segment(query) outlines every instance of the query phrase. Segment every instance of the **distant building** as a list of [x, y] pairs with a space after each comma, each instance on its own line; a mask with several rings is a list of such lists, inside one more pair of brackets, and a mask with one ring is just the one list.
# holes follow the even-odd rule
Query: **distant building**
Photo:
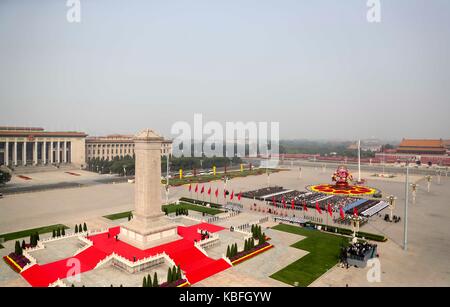
[[[125, 135], [115, 134], [113, 135], [98, 137], [86, 137], [86, 157], [88, 162], [91, 159], [96, 158], [108, 160], [112, 160], [115, 156], [120, 158], [128, 155], [133, 157], [134, 153], [134, 146], [133, 135]], [[161, 155], [172, 154], [172, 140], [166, 140], [162, 142]]]
[[450, 159], [447, 152], [447, 148], [444, 141], [441, 139], [403, 139], [398, 147], [394, 150], [385, 151], [382, 153], [377, 153], [375, 158], [379, 158], [382, 161], [390, 163], [395, 162], [414, 161], [424, 163], [447, 165], [450, 163]]
[[64, 164], [71, 164], [78, 167], [82, 167], [85, 163], [85, 139], [87, 135], [83, 132], [68, 131], [62, 132], [46, 131], [42, 128], [38, 127], [8, 127], [4, 126], [0, 128], [0, 165], [13, 166], [59, 165]]
[[438, 140], [434, 140], [428, 139], [429, 140], [421, 139], [403, 139], [397, 149], [396, 152], [400, 154], [426, 155], [447, 155], [447, 150], [444, 142], [442, 139]]
[[[378, 152], [381, 150], [382, 146], [381, 141], [377, 139], [368, 139], [364, 140], [361, 140], [361, 149], [362, 151], [371, 152]], [[358, 142], [350, 144], [347, 148], [349, 150], [355, 150], [355, 152], [358, 148]]]

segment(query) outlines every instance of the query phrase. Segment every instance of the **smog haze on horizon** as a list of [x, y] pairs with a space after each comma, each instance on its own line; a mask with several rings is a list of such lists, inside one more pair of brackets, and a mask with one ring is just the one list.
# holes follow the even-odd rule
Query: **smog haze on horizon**
[[214, 1], [133, 1], [81, 0], [81, 23], [69, 23], [66, 19], [66, 0], [38, 1], [3, 0], [0, 4], [0, 126], [36, 126], [51, 130], [79, 130], [91, 135], [132, 134], [148, 126], [169, 137], [172, 124], [177, 121], [193, 122], [194, 113], [203, 113], [203, 121], [280, 122], [280, 139], [305, 139], [348, 140], [373, 137], [385, 140], [399, 140], [403, 138], [450, 138], [450, 60], [450, 2], [445, 0], [426, 1], [414, 0], [382, 1], [382, 22], [370, 23], [366, 21], [367, 0], [333, 1], [329, 0], [305, 1], [284, 0]]

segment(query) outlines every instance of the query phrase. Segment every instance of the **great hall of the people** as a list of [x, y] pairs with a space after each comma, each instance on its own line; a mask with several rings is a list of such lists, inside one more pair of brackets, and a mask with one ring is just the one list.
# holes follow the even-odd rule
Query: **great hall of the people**
[[[114, 135], [98, 137], [88, 137], [87, 133], [81, 132], [69, 131], [63, 132], [47, 131], [39, 127], [10, 127], [0, 126], [0, 165], [4, 165], [12, 167], [47, 165], [72, 165], [76, 167], [84, 167], [87, 161], [94, 158], [109, 160], [117, 157], [134, 156], [134, 144], [132, 135]], [[161, 154], [166, 155], [172, 153], [172, 141], [166, 140], [162, 143]]]

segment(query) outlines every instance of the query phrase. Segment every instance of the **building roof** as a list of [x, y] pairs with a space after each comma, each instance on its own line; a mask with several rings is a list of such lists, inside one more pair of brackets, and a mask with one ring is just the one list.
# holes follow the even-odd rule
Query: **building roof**
[[442, 148], [444, 147], [444, 143], [442, 139], [403, 139], [398, 148], [403, 147], [415, 147], [434, 148]]
[[85, 137], [88, 135], [84, 132], [70, 131], [46, 131], [42, 128], [28, 127], [0, 127], [0, 137], [26, 137], [30, 138], [37, 137]]
[[399, 153], [404, 153], [427, 154], [425, 153], [432, 154], [446, 154], [446, 148], [443, 139], [403, 139], [396, 151]]

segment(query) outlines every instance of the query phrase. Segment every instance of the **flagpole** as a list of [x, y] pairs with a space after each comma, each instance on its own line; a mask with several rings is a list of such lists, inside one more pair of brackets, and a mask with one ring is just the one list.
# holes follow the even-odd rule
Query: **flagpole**
[[409, 166], [407, 161], [406, 167], [406, 171], [405, 190], [405, 209], [404, 213], [405, 217], [404, 224], [404, 250], [407, 251], [407, 243], [408, 235], [407, 231], [408, 225], [408, 213], [409, 193]]

